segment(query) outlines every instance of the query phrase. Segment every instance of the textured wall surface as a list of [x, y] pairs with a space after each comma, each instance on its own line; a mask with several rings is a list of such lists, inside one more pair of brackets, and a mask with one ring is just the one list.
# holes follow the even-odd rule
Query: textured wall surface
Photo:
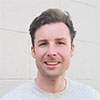
[[9, 91], [25, 81], [33, 79], [36, 75], [37, 70], [35, 64], [35, 62], [31, 55], [30, 46], [31, 48], [31, 42], [30, 37], [28, 33], [28, 29], [30, 24], [34, 18], [38, 15], [44, 10], [48, 8], [57, 8], [55, 7], [62, 9], [63, 11], [68, 10], [71, 15], [74, 24], [75, 30], [76, 28], [77, 33], [75, 41], [75, 54], [72, 58], [71, 61], [71, 65], [68, 71], [66, 76], [74, 80], [88, 84], [99, 91], [100, 93], [100, 1], [98, 0], [47, 0], [0, 0], [0, 97]]

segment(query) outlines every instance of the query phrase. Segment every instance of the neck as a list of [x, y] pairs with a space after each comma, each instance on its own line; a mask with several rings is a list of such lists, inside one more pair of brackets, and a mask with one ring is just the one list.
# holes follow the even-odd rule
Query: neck
[[55, 93], [60, 92], [64, 90], [66, 86], [65, 74], [56, 78], [51, 79], [53, 78], [47, 78], [49, 77], [45, 78], [40, 75], [39, 74], [35, 80], [36, 83], [39, 88], [50, 93]]

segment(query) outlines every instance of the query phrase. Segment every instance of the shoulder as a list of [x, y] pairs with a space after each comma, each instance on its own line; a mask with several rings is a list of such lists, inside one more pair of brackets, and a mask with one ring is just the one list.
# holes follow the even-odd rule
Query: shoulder
[[31, 95], [32, 87], [32, 81], [28, 81], [30, 82], [26, 82], [24, 83], [12, 90], [1, 98], [0, 100], [23, 100], [20, 98], [24, 98], [27, 97], [30, 93]]
[[71, 84], [72, 88], [80, 90], [84, 90], [82, 91], [86, 90], [84, 91], [88, 90], [86, 91], [91, 91], [95, 92], [96, 90], [90, 86], [86, 84], [74, 81], [71, 80]]
[[[79, 82], [76, 82], [71, 80], [71, 90], [75, 94], [79, 95], [79, 96], [86, 97], [86, 98], [92, 98], [92, 100], [100, 100], [100, 95], [99, 92], [95, 89], [91, 87], [89, 85], [86, 85], [87, 84], [79, 83]], [[94, 98], [94, 99], [93, 99]]]

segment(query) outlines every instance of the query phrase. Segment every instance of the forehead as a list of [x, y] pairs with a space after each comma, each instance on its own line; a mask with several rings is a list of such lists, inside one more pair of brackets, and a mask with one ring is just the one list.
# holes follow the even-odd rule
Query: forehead
[[36, 30], [35, 35], [35, 40], [40, 39], [38, 40], [43, 39], [51, 39], [62, 38], [66, 38], [70, 37], [70, 35], [68, 27], [62, 22], [56, 22], [58, 23], [54, 23], [46, 24], [42, 26], [38, 29]]

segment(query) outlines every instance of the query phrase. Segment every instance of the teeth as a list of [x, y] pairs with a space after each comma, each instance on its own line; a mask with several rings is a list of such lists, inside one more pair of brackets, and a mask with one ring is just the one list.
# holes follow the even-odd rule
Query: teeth
[[51, 65], [55, 64], [58, 64], [58, 62], [46, 62], [46, 64], [53, 64]]

